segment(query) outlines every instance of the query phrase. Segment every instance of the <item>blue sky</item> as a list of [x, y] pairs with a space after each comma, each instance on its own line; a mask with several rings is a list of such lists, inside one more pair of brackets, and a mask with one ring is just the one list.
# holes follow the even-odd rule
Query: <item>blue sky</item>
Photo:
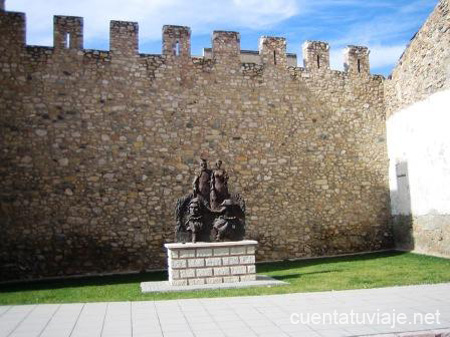
[[208, 0], [82, 0], [73, 1], [57, 0], [6, 0], [6, 9], [10, 11], [18, 11], [27, 13], [27, 44], [52, 46], [52, 35], [53, 15], [71, 15], [84, 17], [85, 48], [108, 49], [109, 39], [109, 20], [138, 21], [140, 29], [140, 53], [161, 53], [161, 29], [164, 24], [185, 25], [192, 28], [192, 55], [201, 55], [203, 47], [209, 47], [212, 30], [233, 30], [241, 33], [241, 49], [257, 50], [258, 38], [263, 35], [286, 37], [288, 45], [288, 52], [297, 53], [300, 67], [302, 66], [301, 45], [305, 40], [320, 40], [329, 42], [331, 47], [331, 69], [342, 69], [343, 59], [342, 52], [346, 45], [351, 44], [368, 46], [371, 50], [370, 60], [372, 73], [388, 75], [411, 38], [432, 11], [438, 0]]

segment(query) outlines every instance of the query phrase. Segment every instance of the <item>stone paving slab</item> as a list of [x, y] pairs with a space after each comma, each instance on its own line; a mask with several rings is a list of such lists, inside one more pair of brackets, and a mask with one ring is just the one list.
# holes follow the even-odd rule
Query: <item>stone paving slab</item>
[[206, 284], [199, 285], [179, 286], [174, 286], [169, 284], [169, 281], [162, 281], [142, 282], [140, 286], [143, 293], [161, 292], [172, 292], [195, 291], [218, 289], [225, 289], [244, 288], [248, 287], [269, 286], [277, 286], [288, 285], [289, 283], [272, 278], [267, 276], [261, 275], [257, 275], [256, 280], [252, 281], [245, 281], [230, 283]]
[[[450, 337], [450, 283], [444, 284], [381, 288], [376, 289], [302, 293], [247, 297], [185, 299], [165, 301], [120, 302], [0, 306], [0, 337], [176, 337], [244, 336], [257, 337], [326, 337], [351, 336], [404, 337]], [[378, 321], [362, 324], [350, 324], [350, 322], [301, 322], [297, 324], [291, 319], [297, 315], [333, 313], [335, 311], [339, 314], [357, 313], [362, 314], [405, 314], [409, 322], [393, 327]], [[413, 314], [432, 315], [437, 311], [440, 313], [439, 322], [411, 322]]]

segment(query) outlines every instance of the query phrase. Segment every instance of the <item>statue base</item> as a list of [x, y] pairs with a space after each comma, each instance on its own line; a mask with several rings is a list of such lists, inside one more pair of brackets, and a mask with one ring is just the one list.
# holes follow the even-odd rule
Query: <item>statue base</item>
[[211, 284], [232, 283], [250, 281], [256, 281], [255, 253], [258, 242], [251, 240], [245, 240], [243, 241], [221, 242], [174, 243], [170, 243], [164, 245], [168, 252], [168, 262], [169, 284], [173, 286], [185, 286]]

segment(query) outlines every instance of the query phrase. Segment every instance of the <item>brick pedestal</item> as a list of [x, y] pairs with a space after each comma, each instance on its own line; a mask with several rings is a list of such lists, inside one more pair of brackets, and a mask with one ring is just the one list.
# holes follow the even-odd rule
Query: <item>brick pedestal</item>
[[247, 281], [252, 281], [256, 279], [255, 260], [255, 252], [258, 241], [246, 240], [245, 241], [210, 243], [178, 243], [164, 244], [168, 251], [169, 284], [177, 286], [225, 283]]

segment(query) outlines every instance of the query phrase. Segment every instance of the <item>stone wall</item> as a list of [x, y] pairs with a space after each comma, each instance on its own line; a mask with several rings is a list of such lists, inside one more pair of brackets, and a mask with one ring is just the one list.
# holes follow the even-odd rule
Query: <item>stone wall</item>
[[440, 0], [438, 4], [427, 20], [421, 28], [412, 38], [409, 45], [401, 57], [393, 71], [389, 81], [385, 81], [386, 93], [386, 105], [387, 115], [389, 116], [415, 103], [426, 99], [434, 93], [450, 88], [450, 53], [448, 49], [448, 45], [450, 40], [450, 27], [449, 0]]
[[441, 0], [431, 15], [410, 43], [393, 72], [392, 79], [385, 82], [386, 105], [388, 118], [387, 122], [388, 148], [390, 160], [390, 182], [394, 230], [397, 248], [412, 250], [422, 253], [450, 257], [450, 251], [450, 152], [450, 135], [448, 128], [450, 121], [449, 109], [450, 101], [450, 17], [448, 0]]
[[[260, 55], [258, 51], [241, 50], [240, 53], [240, 59], [241, 63], [249, 63], [262, 64]], [[287, 63], [288, 67], [289, 66], [297, 67], [297, 55], [295, 54], [290, 53], [286, 53]], [[204, 48], [203, 51], [203, 57], [206, 59], [212, 59], [212, 48]]]
[[176, 243], [166, 244], [168, 259], [168, 267], [169, 283], [175, 286], [198, 285], [209, 284], [232, 283], [250, 281], [256, 280], [255, 256], [256, 247], [258, 242], [249, 240], [232, 242], [196, 243]]
[[312, 41], [306, 43], [305, 68], [288, 66], [285, 39], [265, 37], [260, 40], [259, 63], [241, 63], [239, 33], [214, 31], [211, 58], [192, 57], [190, 53], [190, 28], [164, 26], [162, 55], [139, 54], [138, 49], [138, 23], [111, 21], [110, 51], [83, 50], [82, 17], [55, 17], [55, 45], [51, 48], [25, 45], [25, 15], [20, 13], [0, 12], [0, 137], [1, 141], [0, 168], [0, 251], [1, 279], [8, 279], [141, 270], [164, 267], [166, 258], [163, 244], [173, 240], [175, 203], [177, 198], [190, 191], [199, 156], [203, 156], [212, 161], [220, 157], [230, 175], [230, 190], [243, 194], [247, 204], [247, 238], [259, 241], [257, 261], [316, 256], [375, 250], [390, 247], [388, 169], [383, 88], [383, 77], [369, 75], [368, 54], [358, 47], [349, 47], [346, 73], [329, 69], [329, 45]]

